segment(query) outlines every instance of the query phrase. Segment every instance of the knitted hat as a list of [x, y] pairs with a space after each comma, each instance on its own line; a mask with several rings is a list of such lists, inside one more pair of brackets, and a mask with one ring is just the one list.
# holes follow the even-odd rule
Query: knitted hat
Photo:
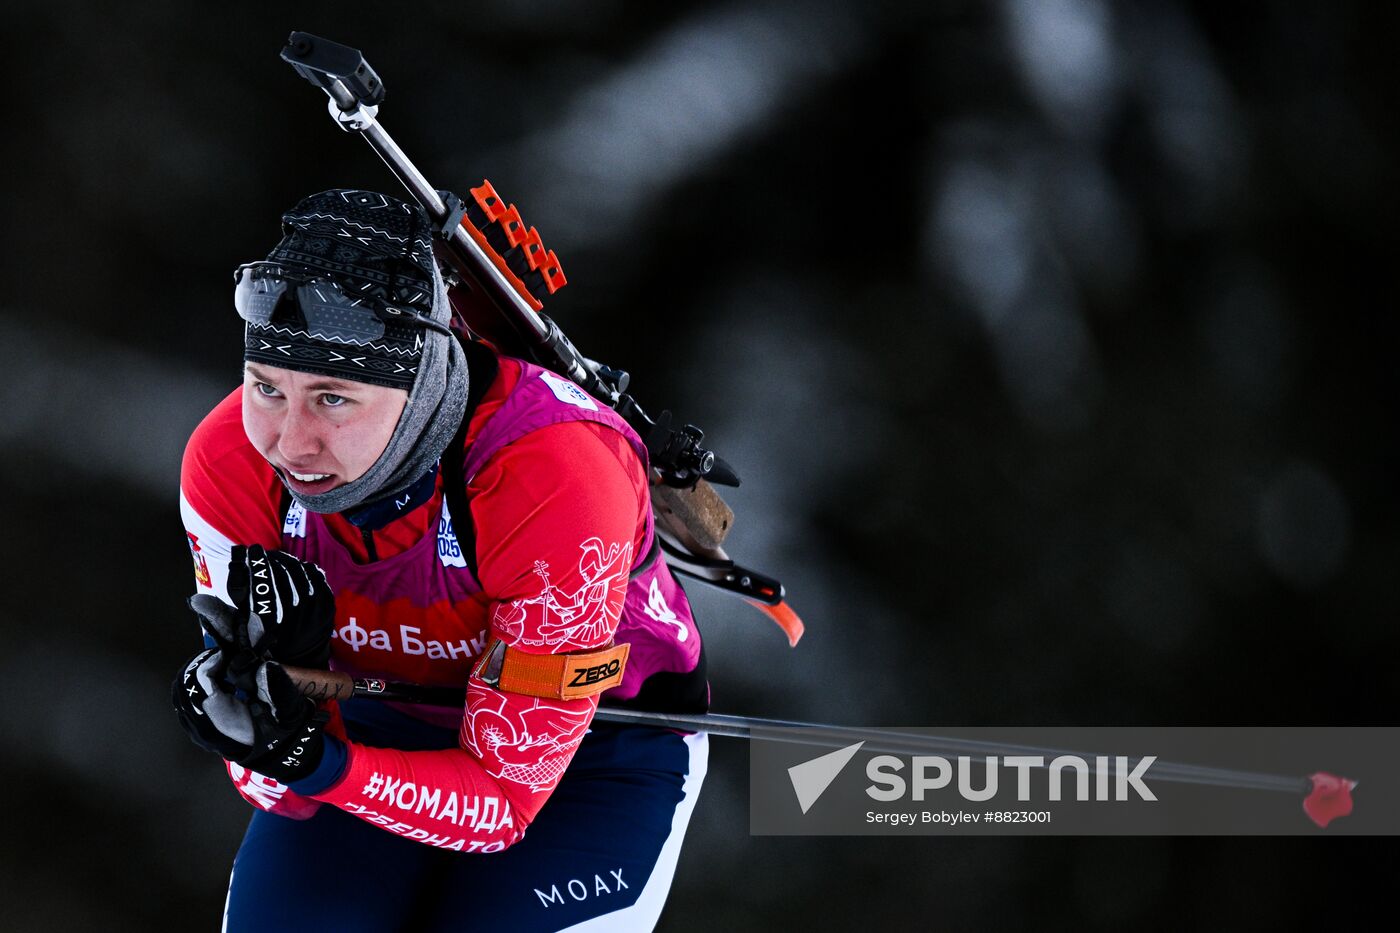
[[335, 189], [307, 197], [282, 216], [283, 238], [264, 261], [242, 268], [234, 302], [246, 320], [244, 360], [406, 390], [409, 398], [381, 456], [360, 477], [321, 494], [304, 495], [289, 487], [292, 497], [309, 510], [322, 513], [341, 512], [397, 497], [429, 473], [462, 423], [470, 379], [462, 345], [450, 329], [451, 305], [430, 248], [433, 230], [423, 209], [375, 192]]
[[414, 384], [424, 347], [424, 326], [405, 319], [404, 314], [431, 317], [435, 309], [435, 270], [431, 242], [432, 228], [423, 208], [375, 192], [339, 189], [308, 196], [282, 216], [283, 238], [266, 258], [291, 276], [324, 280], [319, 293], [333, 293], [335, 301], [364, 307], [366, 315], [354, 309], [359, 331], [341, 310], [288, 300], [280, 302], [268, 322], [246, 324], [244, 360], [407, 390]]

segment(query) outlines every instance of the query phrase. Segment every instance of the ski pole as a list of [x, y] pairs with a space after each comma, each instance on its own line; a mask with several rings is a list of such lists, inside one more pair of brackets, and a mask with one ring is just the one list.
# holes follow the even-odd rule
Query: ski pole
[[[888, 730], [862, 729], [845, 726], [712, 713], [700, 714], [669, 713], [600, 706], [594, 719], [620, 724], [641, 725], [745, 739], [753, 739], [834, 748], [860, 743], [865, 751], [902, 755], [928, 754], [949, 755], [1023, 755], [1050, 759], [1069, 754], [1086, 760], [1098, 757], [1122, 758], [1117, 768], [1134, 768], [1145, 759], [1121, 756], [1097, 756], [1075, 751]], [[1359, 782], [1321, 771], [1305, 777], [1279, 775], [1152, 760], [1152, 778], [1167, 782], [1303, 794], [1306, 815], [1320, 826], [1352, 811], [1351, 792]], [[466, 690], [460, 687], [430, 686], [354, 677], [346, 673], [283, 666], [305, 696], [318, 700], [362, 698], [456, 708], [465, 706]]]

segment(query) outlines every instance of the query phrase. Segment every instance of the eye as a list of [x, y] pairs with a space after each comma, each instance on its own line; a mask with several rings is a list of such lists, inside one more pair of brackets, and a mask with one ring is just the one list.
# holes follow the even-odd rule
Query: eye
[[276, 388], [264, 382], [254, 382], [255, 389], [261, 396], [272, 398], [281, 396]]
[[327, 393], [322, 396], [322, 403], [328, 407], [340, 407], [349, 401], [347, 399], [338, 395]]

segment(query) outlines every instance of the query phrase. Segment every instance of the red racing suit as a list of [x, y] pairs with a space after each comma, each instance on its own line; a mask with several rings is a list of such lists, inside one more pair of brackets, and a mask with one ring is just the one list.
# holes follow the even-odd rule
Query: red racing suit
[[[491, 636], [532, 654], [580, 651], [607, 645], [617, 632], [625, 605], [648, 628], [633, 640], [633, 659], [656, 670], [695, 671], [700, 640], [684, 596], [661, 560], [648, 567], [649, 585], [629, 597], [629, 579], [652, 540], [647, 471], [634, 434], [570, 383], [522, 362], [501, 356], [493, 380], [468, 415], [463, 456], [470, 465], [472, 445], [500, 414], [503, 423], [551, 405], [559, 410], [466, 470], [465, 500], [469, 505], [475, 567], [467, 569], [441, 536], [454, 534], [445, 509], [442, 469], [431, 500], [373, 532], [364, 532], [340, 515], [307, 514], [295, 503], [287, 511], [281, 481], [243, 434], [240, 388], [221, 401], [192, 434], [182, 464], [181, 507], [199, 589], [226, 600], [227, 562], [234, 544], [257, 544], [319, 558], [338, 599], [330, 667], [390, 680], [468, 685], [465, 713], [408, 707], [404, 711], [440, 725], [460, 723], [459, 748], [418, 752], [367, 746], [350, 740], [334, 709], [327, 740], [344, 742], [347, 758], [338, 781], [307, 795], [230, 763], [229, 772], [242, 796], [260, 809], [304, 820], [326, 802], [408, 838], [459, 851], [497, 851], [518, 840], [557, 784], [586, 731], [599, 699], [549, 700], [497, 691], [469, 674]], [[402, 591], [403, 579], [418, 580], [427, 566], [474, 585], [452, 592]], [[389, 598], [350, 584], [358, 576], [372, 581], [379, 570], [399, 580], [399, 595]], [[663, 650], [675, 655], [670, 661], [647, 662]], [[516, 394], [525, 388], [535, 393], [527, 404]], [[636, 677], [631, 686], [614, 692], [636, 695]], [[539, 379], [549, 385], [541, 403]]]

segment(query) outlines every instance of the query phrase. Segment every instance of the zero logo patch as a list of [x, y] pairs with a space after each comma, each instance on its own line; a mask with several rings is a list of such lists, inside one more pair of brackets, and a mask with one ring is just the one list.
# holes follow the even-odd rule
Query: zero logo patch
[[574, 668], [575, 675], [568, 686], [584, 686], [591, 685], [618, 675], [621, 669], [621, 663], [617, 658], [606, 663], [582, 668]]

